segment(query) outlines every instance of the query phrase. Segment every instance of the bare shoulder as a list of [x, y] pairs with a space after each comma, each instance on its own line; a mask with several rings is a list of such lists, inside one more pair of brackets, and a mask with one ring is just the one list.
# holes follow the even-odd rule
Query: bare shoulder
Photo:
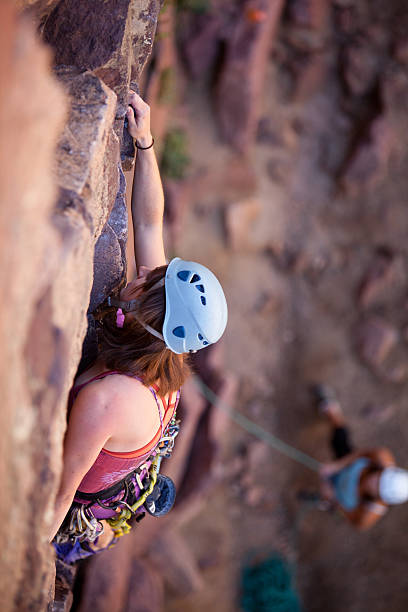
[[91, 430], [100, 437], [104, 439], [104, 448], [113, 451], [127, 451], [142, 447], [152, 439], [160, 428], [160, 419], [158, 405], [151, 391], [138, 380], [129, 376], [117, 374], [109, 376], [89, 384], [80, 391], [72, 409], [70, 417], [70, 430], [76, 432]]
[[364, 454], [366, 456], [372, 461], [380, 466], [384, 467], [391, 466], [395, 465], [395, 459], [389, 449], [385, 447], [376, 447], [367, 450]]
[[141, 381], [136, 378], [122, 374], [113, 374], [101, 379], [93, 382], [82, 389], [78, 395], [75, 405], [79, 400], [86, 411], [89, 410], [94, 414], [107, 416], [113, 412], [117, 417], [120, 410], [126, 410], [128, 406], [134, 406], [136, 401], [142, 408], [144, 407], [149, 411], [150, 407], [155, 405], [154, 397], [151, 392]]
[[134, 377], [121, 374], [109, 376], [102, 380], [104, 384], [101, 388], [101, 392], [109, 399], [109, 403], [117, 407], [122, 405], [125, 409], [127, 405], [135, 406], [135, 401], [143, 410], [143, 407], [149, 410], [152, 406], [155, 407], [156, 403], [153, 395], [149, 388], [144, 385], [141, 381]]
[[369, 502], [371, 503], [363, 502], [354, 511], [345, 513], [352, 524], [358, 529], [362, 531], [366, 530], [374, 526], [377, 522], [387, 511], [387, 506], [379, 502]]
[[150, 389], [145, 386], [138, 380], [127, 376], [112, 376], [107, 393], [109, 405], [107, 409], [109, 415], [108, 419], [112, 424], [112, 433], [105, 447], [112, 451], [128, 451], [140, 448], [151, 441], [160, 428], [159, 404], [156, 400]]
[[107, 417], [109, 414], [109, 397], [108, 388], [102, 384], [103, 380], [101, 380], [85, 386], [78, 394], [72, 406], [69, 416], [69, 421], [70, 425], [74, 423], [80, 426], [86, 426], [91, 424], [97, 426], [103, 423], [107, 424]]

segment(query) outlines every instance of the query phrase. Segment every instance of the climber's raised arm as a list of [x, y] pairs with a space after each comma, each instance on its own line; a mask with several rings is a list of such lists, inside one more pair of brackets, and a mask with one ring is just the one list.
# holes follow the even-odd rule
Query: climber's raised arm
[[129, 132], [134, 139], [137, 150], [135, 166], [131, 205], [134, 234], [135, 257], [137, 271], [143, 266], [153, 269], [166, 263], [163, 241], [163, 221], [164, 199], [162, 184], [153, 146], [150, 146], [153, 141], [150, 129], [150, 107], [132, 90], [129, 94], [129, 106], [127, 114]]

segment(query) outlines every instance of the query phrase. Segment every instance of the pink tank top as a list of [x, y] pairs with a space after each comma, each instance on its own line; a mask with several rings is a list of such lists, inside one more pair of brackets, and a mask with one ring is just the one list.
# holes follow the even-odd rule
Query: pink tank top
[[[120, 480], [137, 467], [143, 464], [150, 455], [159, 442], [162, 436], [164, 431], [171, 420], [176, 410], [180, 395], [179, 391], [172, 394], [166, 402], [163, 398], [159, 398], [157, 394], [157, 389], [150, 385], [149, 389], [152, 393], [154, 397], [158, 408], [160, 420], [160, 428], [152, 440], [142, 448], [127, 452], [115, 452], [102, 448], [96, 460], [84, 477], [79, 485], [78, 490], [86, 493], [93, 493], [107, 488]], [[72, 388], [69, 396], [68, 407], [68, 411], [70, 411], [77, 396], [81, 389], [92, 382], [113, 374], [118, 374], [132, 377], [142, 382], [140, 378], [134, 375], [116, 371], [109, 371], [98, 375], [82, 384]], [[164, 410], [164, 416], [162, 417], [160, 409], [160, 402]]]

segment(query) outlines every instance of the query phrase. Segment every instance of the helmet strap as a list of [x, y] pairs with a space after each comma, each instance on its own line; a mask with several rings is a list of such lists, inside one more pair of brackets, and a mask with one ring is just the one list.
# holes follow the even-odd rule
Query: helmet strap
[[[108, 305], [111, 306], [118, 307], [127, 313], [131, 313], [142, 327], [151, 334], [164, 342], [164, 338], [162, 334], [156, 330], [146, 323], [138, 316], [137, 311], [138, 300], [136, 299], [127, 302], [112, 297], [108, 297]], [[164, 279], [162, 279], [151, 288], [151, 289], [164, 285]]]
[[137, 314], [137, 310], [132, 310], [134, 311], [130, 311], [141, 326], [147, 331], [151, 334], [164, 342], [164, 338], [162, 334], [143, 321]]

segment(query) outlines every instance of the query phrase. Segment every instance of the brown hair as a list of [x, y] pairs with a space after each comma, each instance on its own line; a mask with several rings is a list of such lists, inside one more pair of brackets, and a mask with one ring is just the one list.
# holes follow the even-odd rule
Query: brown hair
[[[99, 318], [102, 324], [102, 328], [99, 340], [99, 356], [109, 369], [132, 373], [140, 376], [146, 386], [157, 383], [159, 396], [163, 396], [180, 388], [190, 373], [185, 354], [177, 354], [168, 349], [164, 342], [150, 333], [133, 317], [127, 317], [123, 328], [118, 328], [116, 324], [116, 308], [108, 308], [100, 313]], [[161, 266], [149, 272], [143, 285], [143, 290], [138, 296], [138, 317], [154, 329], [161, 332], [163, 325], [165, 313], [165, 290], [163, 286], [154, 287], [165, 275], [168, 266]]]

